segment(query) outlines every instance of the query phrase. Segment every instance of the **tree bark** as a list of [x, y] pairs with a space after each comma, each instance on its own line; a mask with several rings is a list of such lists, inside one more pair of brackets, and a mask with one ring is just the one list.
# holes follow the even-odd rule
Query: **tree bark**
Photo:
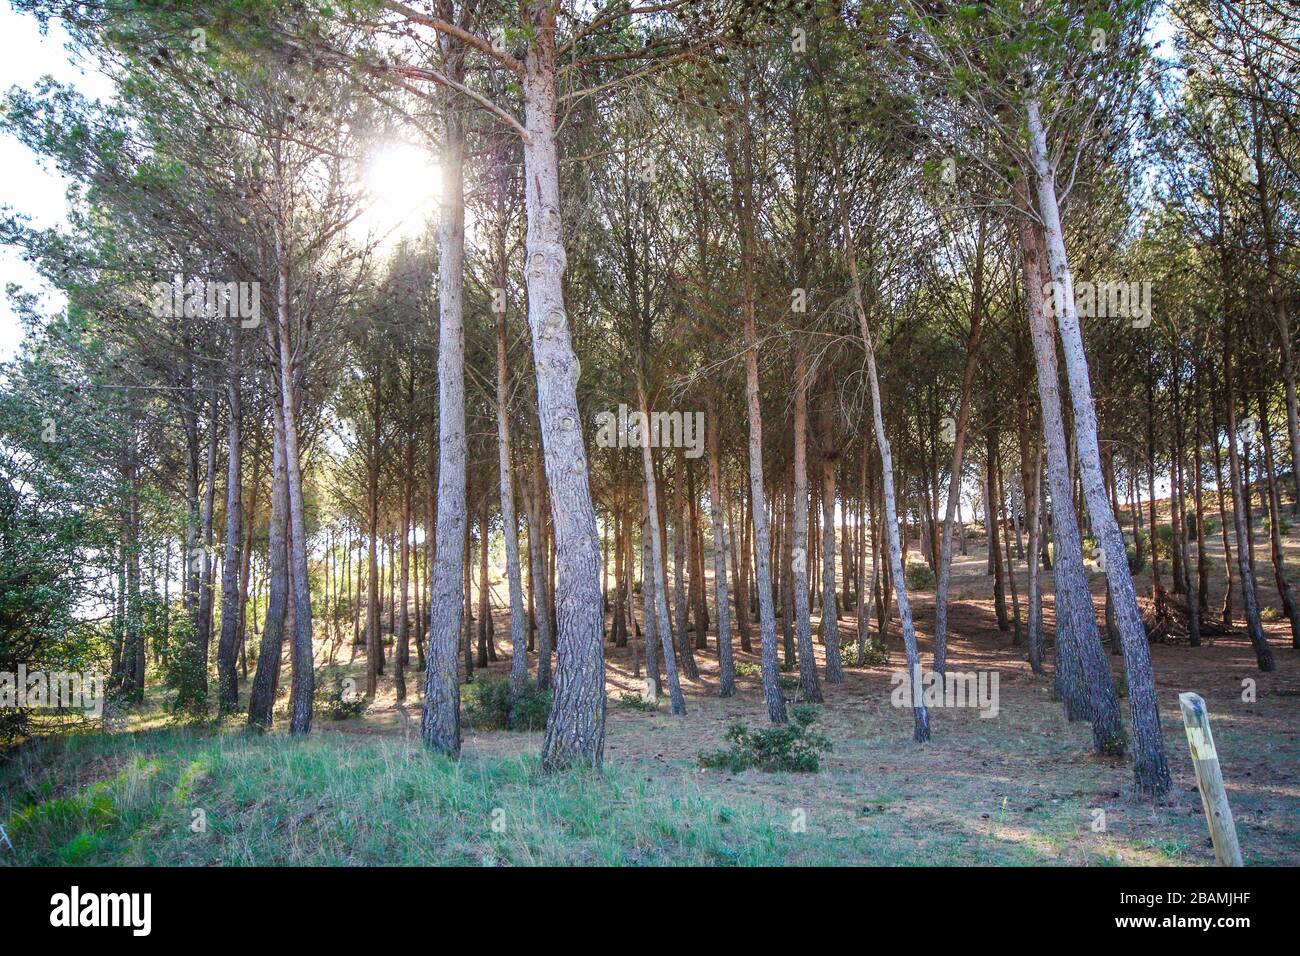
[[725, 515], [721, 494], [721, 467], [717, 427], [717, 415], [715, 402], [710, 397], [706, 423], [709, 462], [709, 490], [714, 570], [715, 616], [717, 624], [717, 640], [719, 659], [720, 697], [732, 697], [736, 691], [730, 618]]
[[241, 338], [237, 328], [232, 328], [232, 367], [227, 384], [227, 400], [228, 404], [227, 431], [226, 539], [223, 559], [221, 625], [217, 659], [218, 667], [218, 703], [221, 713], [233, 712], [238, 706], [238, 680], [236, 674], [240, 617], [242, 506], [241, 399], [240, 386], [241, 364]]
[[1060, 289], [1063, 307], [1057, 316], [1073, 410], [1081, 480], [1090, 520], [1105, 556], [1107, 582], [1123, 644], [1127, 678], [1136, 783], [1141, 792], [1161, 795], [1169, 791], [1170, 777], [1165, 755], [1147, 636], [1137, 603], [1123, 539], [1105, 490], [1100, 465], [1095, 411], [1078, 317], [1074, 305], [1072, 281], [1057, 201], [1054, 170], [1048, 160], [1045, 131], [1036, 100], [1027, 106], [1030, 141], [1039, 207], [1052, 277]]

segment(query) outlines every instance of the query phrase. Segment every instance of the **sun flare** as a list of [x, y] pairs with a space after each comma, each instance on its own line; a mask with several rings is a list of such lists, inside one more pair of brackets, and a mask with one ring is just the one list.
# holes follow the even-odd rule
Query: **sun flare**
[[357, 233], [386, 242], [418, 235], [426, 228], [437, 209], [441, 190], [441, 172], [431, 153], [410, 143], [390, 143], [379, 148], [365, 165], [363, 183], [367, 199], [366, 211], [356, 220]]

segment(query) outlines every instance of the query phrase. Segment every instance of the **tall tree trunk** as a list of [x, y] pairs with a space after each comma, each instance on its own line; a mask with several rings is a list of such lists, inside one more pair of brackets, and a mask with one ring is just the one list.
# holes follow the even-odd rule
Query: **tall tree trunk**
[[[400, 519], [401, 539], [399, 548], [400, 582], [398, 589], [398, 620], [393, 669], [396, 698], [400, 703], [406, 699], [406, 683], [404, 671], [409, 662], [410, 620], [408, 615], [410, 588], [410, 538], [411, 534], [414, 461], [414, 430], [410, 429], [406, 436], [401, 494], [401, 508]], [[412, 364], [408, 381], [407, 404], [409, 415], [414, 404], [414, 364]]]
[[[464, 127], [458, 104], [448, 92], [443, 99], [443, 132], [441, 174], [441, 210], [438, 233], [439, 265], [438, 414], [438, 477], [435, 540], [431, 579], [430, 616], [421, 735], [425, 746], [456, 758], [461, 748], [459, 668], [457, 662], [460, 638], [465, 624], [462, 597], [466, 573], [463, 547], [467, 531], [466, 444], [463, 301], [464, 243]], [[464, 76], [464, 50], [459, 40], [439, 35], [444, 74], [458, 83]]]
[[282, 410], [277, 396], [271, 407], [273, 433], [271, 499], [268, 538], [269, 591], [265, 624], [262, 632], [257, 664], [250, 693], [249, 722], [252, 727], [267, 729], [271, 726], [276, 683], [287, 617], [289, 581], [288, 572], [288, 548], [286, 538], [289, 504], [283, 449], [284, 439]]
[[822, 618], [823, 638], [826, 656], [826, 679], [828, 683], [840, 683], [844, 680], [840, 656], [838, 614], [838, 604], [836, 596], [835, 560], [836, 548], [834, 510], [837, 493], [836, 478], [839, 457], [834, 445], [832, 394], [829, 380], [824, 388], [819, 415], [821, 425], [822, 505], [821, 529], [822, 533]]
[[238, 708], [237, 658], [239, 643], [242, 527], [242, 480], [240, 362], [241, 339], [237, 328], [232, 328], [232, 368], [227, 385], [228, 416], [227, 429], [226, 539], [223, 559], [221, 625], [217, 659], [218, 667], [218, 702], [221, 713], [229, 713]]
[[378, 676], [382, 672], [383, 660], [379, 590], [379, 562], [378, 555], [380, 532], [379, 520], [380, 496], [379, 485], [381, 462], [381, 446], [380, 442], [382, 402], [380, 367], [375, 363], [372, 378], [372, 431], [368, 464], [368, 546], [366, 642], [367, 666], [366, 698], [373, 700], [378, 688]]
[[[946, 672], [948, 629], [948, 605], [950, 588], [954, 518], [959, 507], [965, 443], [971, 412], [971, 400], [975, 376], [978, 368], [979, 344], [984, 309], [983, 304], [984, 218], [980, 217], [975, 266], [972, 272], [972, 304], [969, 329], [966, 340], [965, 358], [956, 420], [945, 511], [938, 560], [933, 648], [933, 669], [941, 678]], [[964, 532], [961, 536], [962, 554], [966, 553]]]
[[988, 554], [994, 581], [993, 596], [998, 629], [1006, 632], [1010, 627], [1006, 604], [1006, 583], [1001, 553], [998, 514], [1001, 507], [998, 475], [1000, 468], [998, 432], [989, 421], [986, 432], [985, 484], [986, 491], [986, 515]]
[[1265, 475], [1270, 532], [1270, 549], [1275, 581], [1284, 612], [1290, 624], [1293, 649], [1300, 649], [1300, 617], [1286, 576], [1280, 526], [1282, 519], [1280, 497], [1278, 492], [1268, 406], [1263, 390], [1258, 391], [1259, 419], [1264, 451]]
[[1107, 582], [1123, 644], [1133, 742], [1134, 768], [1138, 790], [1162, 796], [1170, 786], [1147, 636], [1138, 607], [1122, 534], [1106, 495], [1100, 465], [1095, 412], [1083, 343], [1073, 299], [1073, 287], [1056, 196], [1055, 173], [1048, 159], [1045, 131], [1036, 100], [1028, 104], [1030, 146], [1036, 178], [1037, 194], [1052, 277], [1060, 290], [1063, 307], [1057, 317], [1071, 397], [1081, 478], [1091, 523], [1105, 556]]
[[535, 459], [528, 479], [521, 482], [521, 492], [524, 502], [529, 540], [530, 570], [530, 594], [533, 602], [537, 628], [537, 689], [544, 692], [550, 690], [553, 640], [551, 605], [548, 590], [549, 577], [546, 567], [546, 550], [543, 507], [544, 487], [541, 462]]
[[1230, 477], [1234, 504], [1233, 519], [1236, 536], [1238, 567], [1242, 598], [1248, 633], [1256, 655], [1258, 668], [1265, 672], [1272, 672], [1276, 667], [1261, 621], [1254, 574], [1250, 561], [1250, 547], [1247, 527], [1248, 515], [1243, 477], [1244, 473], [1237, 442], [1237, 421], [1231, 345], [1231, 321], [1224, 316], [1223, 343], [1224, 388]]
[[1074, 512], [1068, 446], [1060, 398], [1056, 346], [1049, 325], [1044, 292], [1046, 273], [1041, 237], [1026, 211], [1019, 227], [1031, 335], [1035, 353], [1039, 399], [1046, 450], [1048, 487], [1052, 501], [1051, 517], [1055, 549], [1054, 572], [1056, 588], [1056, 663], [1055, 686], [1069, 720], [1088, 719], [1092, 722], [1094, 748], [1098, 753], [1122, 754], [1124, 737], [1113, 677], [1101, 645], [1082, 556], [1082, 541]]
[[284, 460], [288, 493], [291, 536], [289, 552], [290, 579], [294, 597], [295, 624], [292, 645], [292, 672], [290, 734], [307, 734], [311, 727], [314, 692], [314, 661], [301, 460], [298, 439], [297, 412], [297, 372], [299, 357], [290, 344], [289, 313], [289, 268], [282, 240], [277, 235], [277, 256], [280, 261], [277, 292], [277, 327], [279, 343], [279, 371], [284, 423]]
[[[511, 643], [511, 668], [509, 688], [512, 726], [515, 721], [515, 711], [527, 681], [526, 620], [523, 602], [517, 519], [515, 511], [513, 469], [509, 415], [509, 373], [508, 366], [506, 314], [503, 306], [496, 314], [497, 358], [496, 402], [499, 491], [510, 605]], [[505, 236], [504, 225], [497, 233], [497, 276], [498, 288], [504, 289], [506, 283]]]
[[217, 445], [217, 427], [219, 416], [217, 394], [214, 389], [209, 400], [210, 414], [205, 468], [204, 491], [200, 524], [200, 539], [202, 547], [199, 557], [197, 612], [195, 644], [193, 655], [194, 679], [193, 687], [196, 697], [191, 703], [206, 708], [208, 697], [208, 666], [210, 657], [213, 605], [213, 580], [215, 565], [213, 558], [213, 535]]
[[[647, 610], [653, 610], [656, 631], [659, 635], [669, 690], [672, 713], [678, 715], [686, 712], [677, 669], [676, 656], [669, 619], [669, 610], [666, 598], [667, 587], [659, 513], [657, 484], [650, 440], [646, 437], [640, 443], [645, 486], [647, 530], [650, 540], [650, 562], [644, 575], [653, 590], [653, 603]], [[645, 420], [649, 421], [648, 402], [643, 388], [638, 382], [638, 403]]]
[[580, 369], [572, 348], [563, 295], [564, 252], [556, 143], [555, 8], [548, 0], [534, 0], [525, 7], [531, 31], [523, 87], [528, 138], [524, 144], [527, 223], [527, 277], [528, 307], [537, 382], [538, 410], [556, 546], [557, 583], [555, 597], [557, 664], [554, 699], [542, 746], [542, 765], [548, 772], [576, 764], [599, 767], [603, 759], [606, 703], [599, 545], [576, 392]]
[[686, 524], [686, 514], [683, 476], [680, 469], [684, 459], [675, 455], [673, 483], [673, 577], [675, 634], [683, 667], [688, 679], [699, 680], [699, 671], [694, 659], [692, 643], [688, 631], [688, 604], [685, 580], [685, 568], [690, 531]]
[[707, 431], [709, 478], [709, 490], [714, 571], [715, 612], [719, 660], [720, 696], [726, 698], [734, 695], [736, 691], [730, 618], [725, 517], [721, 494], [721, 467], [717, 427], [716, 405], [710, 396], [707, 412]]
[[1042, 531], [1042, 477], [1043, 451], [1041, 441], [1036, 441], [1033, 454], [1034, 465], [1030, 500], [1027, 597], [1028, 605], [1027, 639], [1031, 671], [1037, 675], [1044, 676], [1042, 617], [1041, 577], [1039, 556]]
[[795, 389], [793, 468], [794, 472], [792, 525], [790, 546], [793, 596], [802, 694], [806, 701], [821, 702], [823, 697], [817, 672], [811, 633], [809, 599], [809, 502], [806, 442], [808, 417], [807, 412], [808, 375], [806, 351], [801, 345], [796, 362]]
[[896, 592], [909, 676], [914, 722], [914, 741], [923, 742], [930, 740], [929, 714], [923, 699], [921, 666], [911, 610], [906, 588], [894, 489], [892, 451], [884, 428], [880, 389], [872, 340], [857, 266], [855, 246], [849, 222], [849, 212], [836, 160], [834, 164], [836, 189], [841, 221], [841, 227], [858, 325], [866, 354], [875, 437], [880, 457], [884, 504], [884, 520], [888, 543], [889, 559]]

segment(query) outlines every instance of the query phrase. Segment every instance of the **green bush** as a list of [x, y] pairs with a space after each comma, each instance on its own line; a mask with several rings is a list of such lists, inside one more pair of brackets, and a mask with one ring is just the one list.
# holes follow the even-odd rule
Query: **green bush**
[[814, 773], [820, 770], [820, 754], [831, 749], [829, 740], [809, 728], [819, 715], [815, 707], [803, 705], [792, 708], [793, 722], [752, 732], [739, 723], [732, 724], [725, 735], [729, 745], [726, 749], [697, 755], [700, 767], [738, 772], [754, 767], [765, 772], [791, 772]]
[[508, 678], [493, 678], [479, 674], [473, 681], [464, 687], [464, 716], [467, 724], [475, 729], [490, 730], [510, 729], [524, 731], [539, 730], [545, 727], [551, 704], [551, 691], [539, 692], [531, 679], [526, 681], [512, 715], [510, 704], [509, 682]]
[[842, 643], [840, 647], [841, 666], [845, 667], [868, 666], [877, 666], [889, 663], [889, 653], [887, 647], [874, 638], [867, 642], [862, 666], [858, 664], [858, 641], [850, 641]]
[[909, 590], [919, 591], [930, 590], [936, 586], [936, 576], [927, 563], [921, 561], [917, 562], [909, 562], [905, 570], [905, 580]]
[[1284, 619], [1284, 614], [1278, 607], [1263, 607], [1260, 612], [1261, 620], [1267, 623], [1277, 623]]
[[761, 679], [761, 666], [758, 662], [748, 661], [737, 661], [734, 668], [736, 676], [751, 679]]
[[186, 614], [173, 619], [167, 640], [157, 639], [164, 649], [161, 655], [164, 685], [175, 693], [167, 704], [169, 710], [178, 717], [200, 719], [207, 716], [207, 663], [193, 645], [194, 627], [192, 619]]
[[[1284, 536], [1289, 535], [1292, 530], [1292, 523], [1283, 515], [1279, 520], [1279, 528], [1280, 534]], [[1265, 516], [1263, 520], [1263, 528], [1265, 532], [1271, 535], [1272, 531], [1271, 522], [1271, 516]]]
[[644, 712], [656, 711], [658, 708], [658, 704], [657, 700], [647, 700], [639, 694], [627, 692], [622, 692], [617, 701], [617, 706], [633, 710]]
[[357, 691], [355, 679], [348, 677], [338, 667], [330, 667], [322, 670], [316, 674], [313, 709], [316, 714], [330, 720], [340, 721], [359, 716], [365, 712], [369, 704], [365, 696]]

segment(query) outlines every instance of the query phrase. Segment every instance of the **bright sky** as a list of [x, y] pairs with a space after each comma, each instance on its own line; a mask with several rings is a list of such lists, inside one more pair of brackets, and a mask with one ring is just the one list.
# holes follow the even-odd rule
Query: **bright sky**
[[[55, 25], [46, 36], [42, 36], [34, 18], [15, 12], [6, 2], [0, 5], [0, 90], [6, 91], [16, 85], [31, 88], [42, 75], [51, 75], [61, 82], [73, 83], [87, 96], [110, 97], [112, 86], [106, 77], [75, 65], [65, 47], [66, 35]], [[0, 133], [0, 204], [30, 216], [36, 224], [46, 226], [61, 223], [65, 217], [65, 180], [55, 172], [44, 169], [30, 150], [10, 136]], [[21, 341], [22, 329], [2, 289], [10, 283], [45, 292], [47, 307], [58, 308], [61, 298], [50, 291], [28, 264], [22, 262], [15, 250], [0, 245], [0, 360], [12, 359]]]

